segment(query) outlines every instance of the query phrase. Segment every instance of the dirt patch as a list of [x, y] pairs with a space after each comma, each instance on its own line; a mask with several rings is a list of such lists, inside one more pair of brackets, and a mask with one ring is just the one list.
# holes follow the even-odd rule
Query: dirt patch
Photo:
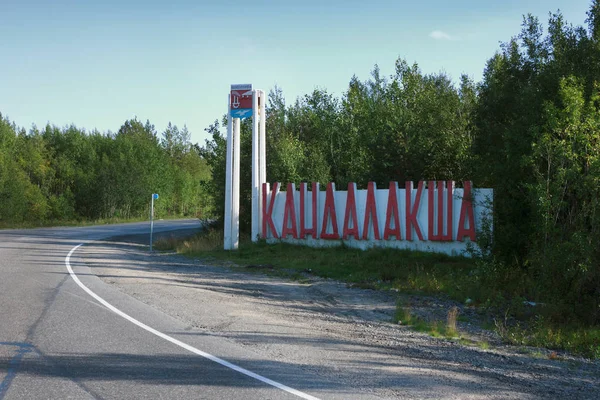
[[563, 355], [557, 359], [549, 359], [545, 350], [523, 349], [502, 345], [498, 337], [482, 328], [476, 311], [445, 299], [416, 296], [403, 296], [402, 304], [410, 304], [412, 313], [426, 319], [444, 321], [448, 310], [453, 306], [460, 307], [460, 314], [467, 317], [457, 323], [459, 331], [478, 341], [484, 340], [491, 345], [489, 349], [464, 345], [455, 340], [437, 339], [392, 322], [399, 293], [352, 288], [343, 283], [322, 279], [306, 274], [306, 280], [299, 282], [261, 274], [265, 269], [258, 266], [213, 266], [203, 261], [166, 253], [148, 253], [143, 237], [128, 237], [97, 243], [84, 247], [82, 255], [97, 276], [122, 291], [184, 322], [189, 330], [226, 338], [271, 358], [300, 366], [306, 370], [343, 384], [352, 392], [365, 392], [384, 398], [515, 398], [572, 398], [591, 399], [600, 398], [600, 363]]

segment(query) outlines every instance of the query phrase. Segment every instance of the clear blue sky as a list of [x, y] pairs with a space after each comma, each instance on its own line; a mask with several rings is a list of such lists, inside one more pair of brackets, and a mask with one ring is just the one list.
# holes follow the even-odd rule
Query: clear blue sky
[[185, 124], [192, 133], [192, 141], [204, 144], [206, 126], [226, 112], [227, 95], [230, 83], [248, 83], [267, 91], [277, 84], [282, 88], [288, 104], [319, 86], [340, 97], [353, 74], [365, 81], [376, 62], [384, 75], [391, 75], [398, 56], [417, 63], [425, 73], [444, 71], [455, 80], [464, 72], [479, 82], [486, 62], [503, 42], [518, 34], [523, 14], [530, 12], [546, 24], [548, 12], [560, 9], [571, 24], [583, 25], [591, 0], [539, 0], [379, 1], [332, 0], [264, 1], [104, 0], [100, 1], [74, 0], [0, 0], [0, 112], [21, 126], [29, 128], [34, 124], [41, 128], [48, 122], [62, 127], [72, 123], [87, 130], [116, 131], [126, 119], [136, 116], [143, 121], [149, 119], [161, 133], [169, 121], [181, 127]]

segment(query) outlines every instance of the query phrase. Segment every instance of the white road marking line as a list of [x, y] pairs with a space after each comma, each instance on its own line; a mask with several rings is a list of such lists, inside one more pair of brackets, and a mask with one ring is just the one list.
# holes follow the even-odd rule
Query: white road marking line
[[198, 355], [250, 377], [272, 386], [307, 400], [320, 400], [317, 398], [282, 384], [262, 376], [219, 358], [180, 341], [153, 328], [139, 321], [118, 309], [99, 296], [82, 283], [73, 271], [70, 263], [70, 259], [73, 253], [84, 244], [79, 244], [70, 251], [65, 259], [65, 265], [70, 275], [73, 279], [83, 290], [107, 308], [127, 320], [149, 332], [178, 346]]

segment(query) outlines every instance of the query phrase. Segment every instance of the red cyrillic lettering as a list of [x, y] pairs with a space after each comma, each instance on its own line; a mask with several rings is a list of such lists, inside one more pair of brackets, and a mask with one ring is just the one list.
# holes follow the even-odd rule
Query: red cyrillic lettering
[[[357, 240], [359, 240], [359, 232], [357, 220], [357, 214], [355, 197], [356, 187], [356, 183], [348, 183], [348, 188], [346, 206], [344, 222], [343, 231], [343, 239], [347, 239], [351, 234]], [[352, 219], [352, 228], [349, 227], [350, 219]]]
[[[439, 226], [437, 234], [435, 234], [434, 229], [434, 197], [435, 181], [429, 181], [427, 186], [428, 194], [428, 230], [427, 237], [428, 235], [428, 240], [433, 241], [438, 241], [441, 239]], [[440, 204], [439, 200], [439, 196], [438, 197], [438, 218], [440, 218], [439, 209]], [[439, 188], [438, 189], [438, 195], [439, 195]]]
[[267, 208], [267, 203], [268, 183], [263, 183], [262, 188], [263, 194], [262, 198], [263, 198], [262, 206], [263, 212], [262, 237], [266, 239], [267, 238], [268, 228], [270, 229], [272, 234], [275, 239], [279, 238], [277, 231], [273, 222], [272, 215], [274, 205], [276, 196], [279, 191], [279, 183], [275, 181], [273, 190], [271, 192], [271, 196], [269, 204], [269, 208]]
[[[457, 240], [464, 241], [464, 237], [468, 236], [471, 241], [476, 241], [476, 237], [474, 217], [474, 212], [472, 200], [471, 181], [464, 181], [464, 190], [461, 207], [458, 230], [457, 235]], [[465, 222], [468, 222], [469, 227], [465, 229]]]
[[317, 218], [317, 214], [318, 210], [317, 203], [319, 188], [319, 184], [313, 181], [312, 186], [312, 225], [309, 229], [305, 226], [306, 210], [305, 212], [306, 206], [305, 199], [306, 197], [307, 187], [306, 183], [301, 183], [300, 196], [300, 238], [303, 239], [308, 235], [312, 235], [313, 239], [318, 239]]
[[417, 216], [419, 208], [422, 193], [423, 189], [423, 181], [419, 181], [414, 205], [411, 208], [412, 198], [413, 182], [412, 181], [408, 182], [405, 182], [406, 208], [406, 240], [412, 240], [412, 228], [414, 227], [416, 233], [419, 240], [424, 240], [417, 220]]
[[[282, 232], [281, 237], [285, 239], [290, 233], [293, 238], [297, 239], [298, 237], [296, 218], [295, 205], [294, 201], [295, 187], [294, 183], [288, 183], [286, 194], [286, 201], [284, 210], [284, 214]], [[291, 218], [291, 228], [289, 225]]]
[[376, 186], [374, 182], [369, 182], [368, 185], [367, 194], [363, 232], [362, 239], [367, 241], [369, 233], [369, 219], [372, 219], [374, 235], [375, 240], [380, 240], [380, 235], [378, 223], [377, 211], [375, 194]]
[[[320, 237], [324, 239], [340, 239], [338, 231], [336, 212], [335, 205], [335, 198], [334, 194], [335, 190], [335, 186], [331, 181], [327, 186], [326, 195], [326, 199], [324, 208], [324, 212], [322, 226]], [[328, 222], [330, 218], [332, 222], [332, 233], [327, 233]]]
[[[386, 213], [386, 218], [384, 230], [384, 240], [389, 240], [390, 236], [393, 235], [396, 237], [396, 240], [401, 240], [401, 236], [397, 195], [398, 186], [397, 182], [390, 182], [389, 187], [388, 197], [388, 201]], [[393, 218], [394, 228], [391, 227], [392, 218]]]
[[[444, 182], [438, 183], [438, 232], [441, 236], [441, 241], [452, 241], [453, 225], [453, 200], [454, 182], [450, 180], [446, 182], [447, 195], [446, 204], [447, 211], [446, 216], [446, 234], [443, 233], [443, 219], [441, 215], [443, 214], [443, 207], [442, 200], [443, 198]], [[439, 188], [441, 183], [441, 189]]]

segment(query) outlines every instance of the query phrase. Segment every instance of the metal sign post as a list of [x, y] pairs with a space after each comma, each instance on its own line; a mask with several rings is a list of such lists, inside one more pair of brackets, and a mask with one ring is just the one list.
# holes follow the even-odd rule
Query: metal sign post
[[152, 252], [153, 240], [153, 224], [154, 204], [154, 200], [156, 200], [160, 197], [157, 193], [153, 193], [151, 197], [151, 202], [150, 219], [151, 223], [150, 228], [150, 252]]

